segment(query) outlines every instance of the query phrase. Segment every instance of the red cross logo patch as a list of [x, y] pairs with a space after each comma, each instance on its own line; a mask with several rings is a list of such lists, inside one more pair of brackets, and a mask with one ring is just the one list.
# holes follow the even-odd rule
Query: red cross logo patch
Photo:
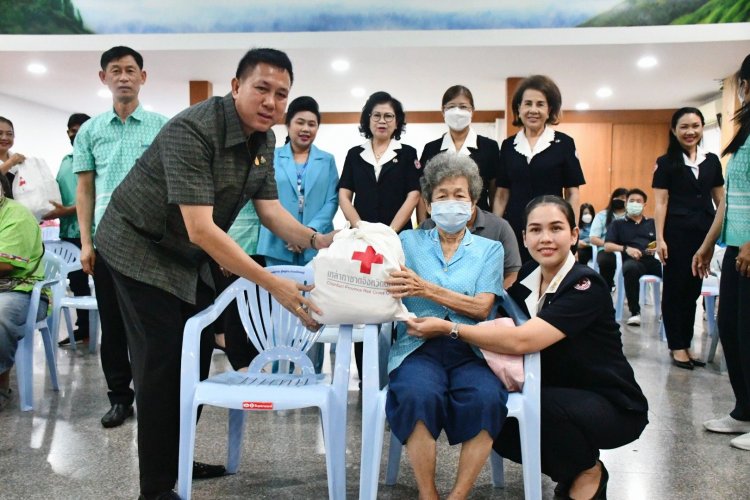
[[368, 245], [365, 252], [353, 252], [352, 260], [357, 260], [361, 262], [360, 267], [360, 272], [366, 274], [370, 274], [373, 264], [383, 264], [383, 255], [377, 253], [372, 246]]

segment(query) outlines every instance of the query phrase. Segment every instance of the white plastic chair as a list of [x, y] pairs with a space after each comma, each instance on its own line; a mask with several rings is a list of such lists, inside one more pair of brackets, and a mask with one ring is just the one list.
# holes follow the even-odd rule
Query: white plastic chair
[[[317, 377], [312, 364], [306, 353], [319, 336], [319, 332], [310, 332], [301, 323], [298, 318], [282, 307], [266, 290], [251, 282], [240, 278], [222, 293], [210, 307], [190, 319], [185, 326], [182, 354], [180, 405], [180, 445], [178, 477], [178, 495], [184, 500], [190, 500], [197, 407], [202, 404], [229, 408], [227, 472], [233, 474], [238, 470], [243, 438], [245, 411], [284, 410], [316, 406], [320, 409], [326, 453], [329, 494], [330, 499], [345, 499], [345, 482], [346, 417], [352, 326], [348, 325], [339, 327], [338, 348], [333, 375], [330, 381]], [[238, 306], [241, 319], [250, 340], [260, 354], [251, 362], [247, 373], [229, 371], [199, 382], [199, 347], [201, 331], [216, 320], [225, 308], [234, 302]], [[305, 284], [313, 284], [312, 269], [294, 266], [275, 266], [266, 269], [272, 273]], [[294, 365], [289, 373], [265, 373], [262, 368], [278, 360], [282, 372], [284, 366]]]
[[57, 340], [59, 336], [60, 314], [64, 313], [71, 348], [76, 351], [76, 342], [73, 341], [74, 329], [69, 309], [89, 310], [89, 353], [96, 353], [98, 341], [98, 305], [96, 299], [93, 295], [85, 296], [68, 296], [66, 285], [69, 273], [81, 270], [80, 249], [75, 245], [66, 241], [45, 242], [46, 253], [53, 253], [59, 256], [61, 261], [60, 281], [52, 287], [53, 297], [52, 325], [55, 327], [52, 332], [53, 338]]
[[[509, 394], [507, 405], [509, 418], [515, 418], [519, 421], [523, 466], [524, 488], [526, 500], [541, 500], [540, 409], [541, 366], [539, 353], [532, 353], [524, 356], [524, 365], [525, 379], [523, 391]], [[363, 432], [362, 453], [363, 451], [360, 491], [360, 499], [373, 499], [377, 497], [378, 475], [382, 448], [387, 386], [379, 390], [375, 399], [378, 422], [371, 426], [363, 420], [363, 429], [372, 429], [372, 439], [367, 439]], [[389, 485], [396, 484], [399, 470], [402, 451], [402, 445], [395, 436], [391, 435], [385, 482]], [[523, 324], [528, 318], [512, 299], [505, 294], [498, 302], [517, 325]], [[493, 450], [490, 456], [493, 486], [504, 487], [504, 475], [502, 457]], [[373, 412], [372, 404], [367, 405], [367, 397], [363, 402], [363, 412]], [[367, 341], [366, 337], [365, 342], [365, 357], [369, 357]], [[366, 448], [369, 455], [365, 456]]]
[[43, 288], [53, 286], [59, 282], [59, 270], [62, 263], [56, 255], [44, 254], [43, 263], [45, 270], [45, 279], [35, 283], [32, 291], [25, 325], [24, 336], [19, 342], [15, 359], [21, 411], [33, 411], [33, 336], [35, 331], [39, 331], [42, 338], [53, 391], [59, 391], [56, 361], [56, 344], [53, 340], [47, 318], [37, 321], [39, 307], [47, 303], [41, 302], [41, 293]]

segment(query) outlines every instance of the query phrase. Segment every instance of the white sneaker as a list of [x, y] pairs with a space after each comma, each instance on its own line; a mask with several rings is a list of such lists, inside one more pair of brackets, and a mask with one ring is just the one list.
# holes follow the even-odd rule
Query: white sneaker
[[750, 433], [746, 433], [739, 436], [735, 438], [730, 441], [731, 446], [739, 449], [746, 450], [750, 451]]
[[[703, 423], [705, 429], [712, 432], [723, 433], [735, 433], [739, 434], [750, 433], [750, 421], [739, 421], [728, 415], [718, 419], [709, 420]], [[744, 436], [746, 441], [747, 446], [750, 446], [750, 434]]]
[[641, 322], [640, 314], [635, 314], [637, 315], [630, 316], [627, 320], [626, 324], [632, 326], [638, 326], [642, 323]]

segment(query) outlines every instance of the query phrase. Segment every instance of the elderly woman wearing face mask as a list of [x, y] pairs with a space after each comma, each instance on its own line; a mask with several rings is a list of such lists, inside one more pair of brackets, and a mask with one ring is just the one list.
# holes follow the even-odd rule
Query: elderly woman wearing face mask
[[[482, 189], [477, 202], [477, 207], [490, 212], [495, 193], [495, 180], [499, 166], [499, 146], [496, 141], [486, 137], [478, 135], [471, 126], [474, 104], [473, 96], [470, 90], [462, 85], [454, 85], [447, 89], [442, 98], [442, 111], [445, 123], [450, 130], [440, 138], [426, 144], [422, 153], [420, 160], [421, 165], [426, 165], [434, 156], [444, 151], [449, 151], [468, 156], [477, 164], [482, 181]], [[426, 218], [425, 204], [422, 200], [418, 207], [418, 219], [420, 223]]]
[[[425, 341], [407, 334], [405, 325], [400, 323], [388, 363], [389, 379], [386, 413], [392, 432], [405, 445], [415, 475], [421, 498], [438, 498], [435, 483], [436, 440], [444, 429], [451, 445], [462, 443], [457, 476], [451, 498], [466, 498], [490, 452], [493, 440], [499, 433], [506, 415], [507, 390], [490, 369], [479, 352], [454, 335]], [[497, 295], [503, 291], [503, 248], [498, 242], [473, 235], [466, 226], [482, 190], [482, 181], [476, 164], [467, 156], [446, 152], [438, 155], [428, 163], [421, 180], [422, 193], [436, 227], [432, 229], [403, 231], [400, 236], [406, 257], [406, 266], [387, 281], [391, 295], [402, 299], [408, 310], [418, 316], [437, 316], [458, 324], [475, 324], [488, 316]]]

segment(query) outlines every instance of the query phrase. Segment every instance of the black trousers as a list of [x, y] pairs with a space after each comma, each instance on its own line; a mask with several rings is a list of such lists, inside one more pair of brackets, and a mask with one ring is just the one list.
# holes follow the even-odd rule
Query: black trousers
[[614, 286], [614, 277], [616, 270], [616, 256], [610, 252], [606, 252], [602, 250], [597, 255], [597, 263], [599, 267], [599, 274], [603, 277], [610, 289]]
[[579, 248], [578, 251], [577, 258], [578, 262], [584, 265], [588, 265], [588, 263], [592, 258], [593, 254], [593, 250], [591, 246], [587, 246], [589, 247]]
[[700, 295], [702, 284], [702, 278], [694, 277], [691, 270], [692, 258], [702, 243], [707, 231], [700, 231], [696, 225], [691, 229], [680, 221], [675, 221], [667, 215], [664, 232], [668, 253], [668, 257], [663, 269], [662, 300], [662, 314], [669, 350], [689, 349], [693, 340], [696, 305], [696, 301]]
[[[112, 274], [120, 301], [132, 356], [133, 375], [137, 408], [139, 468], [141, 493], [147, 495], [173, 489], [177, 479], [179, 444], [180, 388], [181, 354], [184, 326], [188, 319], [213, 302], [214, 292], [208, 286], [199, 281], [196, 305], [190, 304], [163, 290], [132, 279], [112, 270]], [[213, 331], [206, 329], [201, 337], [200, 352], [200, 380], [207, 378], [213, 346]]]
[[[70, 288], [75, 296], [87, 296], [91, 295], [91, 291], [89, 285], [88, 275], [80, 270], [68, 274]], [[76, 328], [79, 332], [79, 337], [89, 337], [89, 311], [84, 309], [78, 309], [76, 312]], [[65, 241], [75, 244], [80, 250], [81, 246], [80, 238], [60, 238]]]
[[[215, 333], [225, 333], [225, 352], [231, 365], [234, 370], [247, 367], [258, 354], [257, 350], [249, 340], [240, 318], [238, 310], [235, 304], [230, 304], [214, 324]], [[237, 276], [226, 277], [219, 269], [218, 265], [212, 262], [211, 267], [212, 274], [216, 287], [216, 297], [237, 280]], [[250, 256], [261, 265], [265, 264], [264, 256]]]
[[111, 405], [118, 404], [132, 405], [134, 400], [134, 392], [131, 388], [132, 374], [126, 331], [112, 275], [102, 256], [97, 251], [94, 269], [96, 297], [102, 330], [100, 353], [102, 367], [108, 387], [108, 397]]
[[635, 315], [640, 314], [639, 293], [639, 289], [640, 285], [639, 278], [645, 275], [653, 275], [661, 277], [662, 273], [661, 263], [653, 256], [644, 255], [640, 260], [635, 260], [630, 258], [624, 257], [622, 267], [626, 297], [627, 297], [628, 305], [631, 315]]
[[[555, 387], [542, 387], [540, 404], [541, 414], [541, 462], [542, 472], [556, 482], [571, 483], [579, 473], [594, 466], [599, 457], [599, 450], [617, 448], [634, 441], [639, 437], [648, 422], [647, 414], [622, 410], [597, 393], [585, 390]], [[521, 450], [518, 423], [517, 419], [507, 418], [501, 433], [494, 442], [493, 448], [504, 457], [521, 464]]]
[[735, 260], [738, 255], [738, 247], [728, 246], [722, 264], [722, 272], [720, 284], [720, 302], [718, 316], [718, 326], [730, 381], [736, 400], [735, 409], [729, 414], [737, 420], [750, 421], [750, 306], [750, 278], [740, 276], [735, 267]]

